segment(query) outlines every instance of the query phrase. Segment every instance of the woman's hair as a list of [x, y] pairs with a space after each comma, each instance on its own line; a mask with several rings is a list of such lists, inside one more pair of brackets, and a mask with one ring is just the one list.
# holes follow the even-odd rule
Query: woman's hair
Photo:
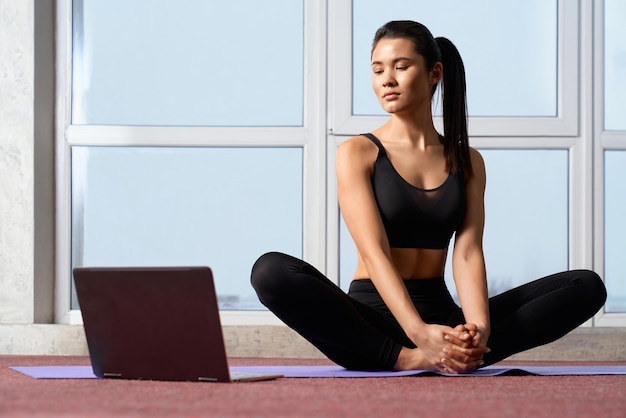
[[[382, 38], [401, 38], [410, 40], [414, 45], [415, 51], [423, 57], [428, 71], [432, 70], [436, 62], [441, 62], [443, 68], [442, 93], [444, 134], [443, 145], [447, 163], [454, 173], [461, 169], [466, 177], [472, 174], [467, 127], [466, 83], [464, 66], [460, 54], [451, 41], [443, 37], [434, 38], [429, 30], [422, 24], [412, 21], [391, 21], [379, 28], [376, 33], [372, 45], [372, 52]], [[435, 94], [436, 84], [431, 90], [431, 97]]]

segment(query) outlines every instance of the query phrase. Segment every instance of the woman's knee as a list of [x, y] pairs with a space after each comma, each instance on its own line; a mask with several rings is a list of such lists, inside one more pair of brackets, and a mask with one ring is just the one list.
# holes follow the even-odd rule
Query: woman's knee
[[586, 296], [594, 301], [598, 309], [606, 303], [607, 293], [606, 288], [603, 281], [599, 275], [593, 271], [589, 270], [576, 270], [583, 285], [583, 290]]
[[258, 292], [275, 282], [279, 276], [282, 276], [281, 269], [286, 255], [278, 252], [268, 252], [259, 257], [252, 267], [251, 276], [251, 283], [253, 287]]
[[302, 291], [303, 282], [302, 278], [307, 275], [307, 264], [301, 260], [292, 256], [278, 252], [270, 252], [263, 255], [257, 260], [253, 266], [251, 274], [251, 283], [257, 294], [263, 303], [270, 302], [273, 300], [280, 300], [285, 297], [292, 297], [294, 293]]

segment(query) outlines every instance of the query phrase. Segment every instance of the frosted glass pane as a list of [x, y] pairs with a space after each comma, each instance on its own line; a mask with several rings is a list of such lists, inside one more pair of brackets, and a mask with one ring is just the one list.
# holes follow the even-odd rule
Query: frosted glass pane
[[454, 42], [464, 59], [467, 79], [468, 108], [470, 116], [557, 116], [557, 0], [502, 1], [494, 0], [471, 1], [457, 0], [430, 1], [418, 0], [353, 0], [353, 115], [384, 115], [371, 89], [371, 71], [370, 62], [371, 44], [375, 31], [387, 21], [411, 19], [425, 24], [435, 36], [445, 36]]
[[239, 0], [225, 1], [183, 0], [74, 0], [74, 22], [72, 120], [74, 124], [213, 126], [301, 126], [303, 119], [303, 0]]
[[626, 176], [626, 151], [605, 151], [605, 250], [604, 257], [605, 283], [607, 288], [608, 298], [605, 306], [606, 312], [626, 312], [626, 264], [624, 238], [626, 234], [626, 220], [624, 215], [626, 211], [626, 184], [624, 180]]
[[605, 84], [604, 88], [605, 94], [605, 130], [626, 130], [626, 120], [624, 106], [624, 97], [626, 97], [626, 58], [626, 27], [623, 22], [626, 22], [626, 3], [622, 0], [605, 0], [605, 52], [604, 56], [605, 60], [604, 64], [605, 68]]
[[213, 269], [221, 309], [263, 309], [249, 282], [251, 266], [263, 252], [276, 250], [302, 257], [302, 148], [149, 148], [127, 147], [74, 147], [72, 151], [72, 184], [73, 264], [89, 266], [123, 266], [208, 265]]
[[[485, 197], [486, 215], [484, 246], [490, 294], [494, 295], [511, 288], [549, 274], [568, 269], [568, 151], [549, 150], [482, 150], [487, 172], [487, 189]], [[340, 233], [340, 283], [346, 290], [353, 273], [356, 260], [356, 251], [342, 219]], [[456, 297], [451, 268], [452, 240], [445, 275], [451, 293]]]
[[[485, 196], [485, 223], [484, 246], [490, 294], [494, 295], [527, 282], [568, 268], [568, 152], [564, 150], [481, 150], [487, 170], [487, 188]], [[450, 270], [447, 278], [452, 279]]]

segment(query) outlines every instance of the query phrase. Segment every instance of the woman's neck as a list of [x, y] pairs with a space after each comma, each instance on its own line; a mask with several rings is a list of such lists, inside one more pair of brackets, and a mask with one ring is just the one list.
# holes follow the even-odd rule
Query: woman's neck
[[439, 134], [435, 128], [431, 115], [426, 118], [419, 118], [414, 115], [411, 117], [394, 114], [389, 120], [376, 131], [383, 138], [390, 141], [409, 141], [420, 147], [426, 147], [432, 145], [440, 145]]

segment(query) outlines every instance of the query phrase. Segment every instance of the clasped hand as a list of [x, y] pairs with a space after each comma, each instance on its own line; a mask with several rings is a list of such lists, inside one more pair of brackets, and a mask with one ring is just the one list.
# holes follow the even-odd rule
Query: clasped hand
[[418, 337], [417, 346], [422, 350], [422, 354], [426, 356], [427, 360], [436, 370], [447, 373], [468, 373], [483, 365], [483, 356], [491, 351], [486, 345], [488, 337], [488, 332], [479, 328], [474, 324], [463, 324], [453, 328], [440, 325], [427, 325], [427, 330]]

